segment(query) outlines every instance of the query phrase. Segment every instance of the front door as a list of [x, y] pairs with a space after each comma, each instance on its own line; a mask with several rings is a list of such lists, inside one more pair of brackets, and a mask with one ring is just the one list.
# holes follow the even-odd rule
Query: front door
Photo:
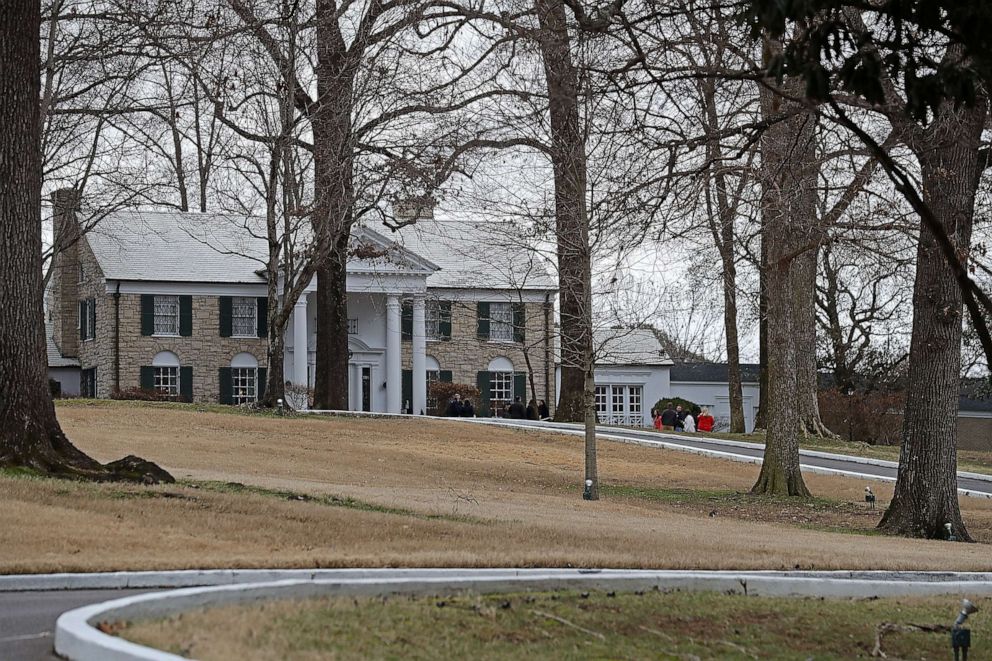
[[369, 366], [363, 366], [361, 369], [361, 410], [369, 413], [372, 409], [372, 368]]

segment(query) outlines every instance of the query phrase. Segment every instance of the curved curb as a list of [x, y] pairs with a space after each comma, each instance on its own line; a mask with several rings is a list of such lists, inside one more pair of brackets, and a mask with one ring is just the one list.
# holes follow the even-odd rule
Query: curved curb
[[[172, 661], [183, 658], [102, 633], [93, 626], [101, 622], [162, 617], [195, 608], [277, 598], [303, 598], [334, 595], [371, 596], [394, 594], [419, 595], [466, 591], [494, 593], [523, 590], [589, 589], [718, 591], [745, 595], [843, 597], [883, 597], [951, 594], [992, 595], [992, 575], [971, 573], [860, 572], [716, 572], [619, 570], [586, 571], [566, 570], [493, 570], [489, 573], [460, 570], [448, 570], [449, 576], [400, 576], [281, 581], [191, 588], [128, 597], [69, 611], [58, 618], [55, 634], [55, 652], [74, 661], [123, 660]], [[382, 575], [392, 570], [378, 570]]]

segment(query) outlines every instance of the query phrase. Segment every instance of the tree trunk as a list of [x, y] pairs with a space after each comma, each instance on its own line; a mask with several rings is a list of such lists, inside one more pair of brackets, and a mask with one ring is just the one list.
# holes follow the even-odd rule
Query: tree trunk
[[585, 420], [586, 359], [592, 352], [591, 298], [586, 284], [592, 280], [588, 220], [586, 206], [586, 164], [585, 145], [579, 119], [577, 75], [572, 61], [564, 5], [561, 0], [535, 0], [535, 6], [540, 26], [539, 39], [548, 91], [551, 126], [551, 148], [554, 173], [556, 233], [559, 282], [561, 366], [560, 392], [555, 414], [555, 420], [579, 422]]
[[23, 466], [49, 474], [98, 479], [131, 479], [141, 481], [173, 481], [166, 471], [140, 460], [127, 469], [103, 466], [73, 446], [60, 428], [48, 386], [42, 283], [40, 120], [37, 103], [40, 97], [40, 4], [35, 0], [9, 0], [0, 14], [0, 117], [5, 118], [0, 127], [0, 303], [0, 438], [0, 466]]
[[[762, 115], [768, 119], [784, 112], [793, 114], [769, 126], [761, 137], [762, 217], [762, 249], [767, 251], [767, 260], [762, 265], [766, 306], [768, 390], [765, 417], [767, 429], [764, 457], [761, 472], [751, 492], [808, 497], [809, 492], [804, 483], [799, 464], [799, 377], [796, 335], [799, 331], [795, 301], [796, 287], [801, 286], [796, 257], [802, 254], [809, 239], [809, 229], [815, 226], [815, 159], [811, 158], [815, 146], [814, 115], [766, 88], [761, 91]], [[800, 81], [786, 80], [784, 93], [788, 95], [801, 95]], [[779, 46], [769, 42], [770, 48]]]
[[768, 251], [764, 217], [761, 222], [758, 308], [759, 318], [759, 400], [758, 412], [755, 417], [755, 429], [767, 429], [768, 394], [769, 390], [768, 363], [768, 336], [767, 317], [768, 313], [767, 284], [766, 270], [764, 265], [768, 264]]
[[[796, 346], [797, 376], [797, 390], [800, 431], [805, 436], [830, 437], [835, 435], [822, 423], [818, 403], [818, 393], [819, 389], [816, 350], [817, 346], [815, 293], [819, 250], [823, 237], [817, 226], [807, 234], [810, 247], [795, 258], [793, 282], [793, 313], [795, 322], [794, 339]], [[816, 170], [811, 167], [809, 173], [814, 179], [807, 184], [815, 191]], [[815, 159], [817, 155], [810, 153], [807, 158]], [[815, 216], [809, 219], [816, 222]]]
[[[949, 523], [959, 540], [971, 541], [960, 514], [957, 490], [956, 436], [960, 380], [960, 352], [962, 332], [962, 295], [952, 270], [939, 250], [934, 234], [922, 224], [918, 243], [908, 383], [899, 466], [894, 496], [880, 524], [880, 528], [908, 536], [931, 538], [946, 538], [945, 524]], [[974, 107], [955, 110], [949, 103], [942, 106], [915, 150], [921, 169], [923, 199], [957, 246], [961, 260], [966, 260], [970, 247], [976, 191], [980, 176], [979, 143], [986, 114], [986, 101], [983, 97]]]
[[311, 117], [314, 143], [315, 196], [312, 217], [315, 238], [322, 256], [317, 267], [317, 291], [315, 296], [317, 308], [314, 404], [317, 409], [347, 410], [348, 405], [347, 261], [354, 202], [353, 161], [353, 127], [354, 79], [358, 54], [349, 53], [340, 29], [334, 3], [317, 2], [316, 27], [317, 60], [316, 71], [318, 104]]

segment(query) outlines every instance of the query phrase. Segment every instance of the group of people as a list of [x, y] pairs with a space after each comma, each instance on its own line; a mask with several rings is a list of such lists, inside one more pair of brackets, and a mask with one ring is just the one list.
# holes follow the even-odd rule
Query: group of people
[[661, 431], [709, 432], [713, 430], [714, 419], [707, 408], [696, 407], [692, 410], [684, 410], [682, 406], [678, 405], [673, 408], [672, 403], [668, 402], [662, 412], [652, 408], [652, 416], [655, 428]]
[[[545, 400], [532, 399], [525, 408], [520, 396], [516, 396], [511, 404], [505, 408], [503, 416], [512, 419], [543, 420], [550, 418], [550, 412]], [[449, 402], [445, 412], [445, 417], [475, 417], [476, 413], [471, 401], [467, 399], [462, 400], [460, 394], [456, 393]]]

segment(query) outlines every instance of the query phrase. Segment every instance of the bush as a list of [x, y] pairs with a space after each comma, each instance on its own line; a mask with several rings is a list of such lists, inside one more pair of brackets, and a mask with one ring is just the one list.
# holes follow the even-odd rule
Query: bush
[[439, 408], [443, 408], [450, 399], [456, 394], [460, 394], [462, 399], [466, 399], [473, 400], [473, 404], [477, 404], [477, 401], [481, 393], [477, 387], [470, 384], [434, 381], [429, 384], [428, 392], [429, 396], [437, 401]]
[[847, 440], [850, 429], [854, 440], [875, 445], [896, 445], [900, 444], [905, 397], [904, 393], [879, 391], [868, 393], [857, 393], [849, 397], [836, 390], [831, 389], [819, 391], [819, 403], [822, 422], [832, 431]]
[[692, 412], [694, 416], [695, 416], [700, 408], [696, 403], [686, 399], [678, 397], [662, 398], [655, 403], [653, 408], [659, 413], [665, 409], [669, 405], [674, 409], [678, 406], [682, 406], [683, 410]]
[[148, 401], [152, 402], [161, 401], [185, 401], [178, 397], [174, 397], [153, 389], [147, 389], [139, 387], [133, 387], [122, 389], [116, 389], [111, 392], [110, 398], [114, 400]]

